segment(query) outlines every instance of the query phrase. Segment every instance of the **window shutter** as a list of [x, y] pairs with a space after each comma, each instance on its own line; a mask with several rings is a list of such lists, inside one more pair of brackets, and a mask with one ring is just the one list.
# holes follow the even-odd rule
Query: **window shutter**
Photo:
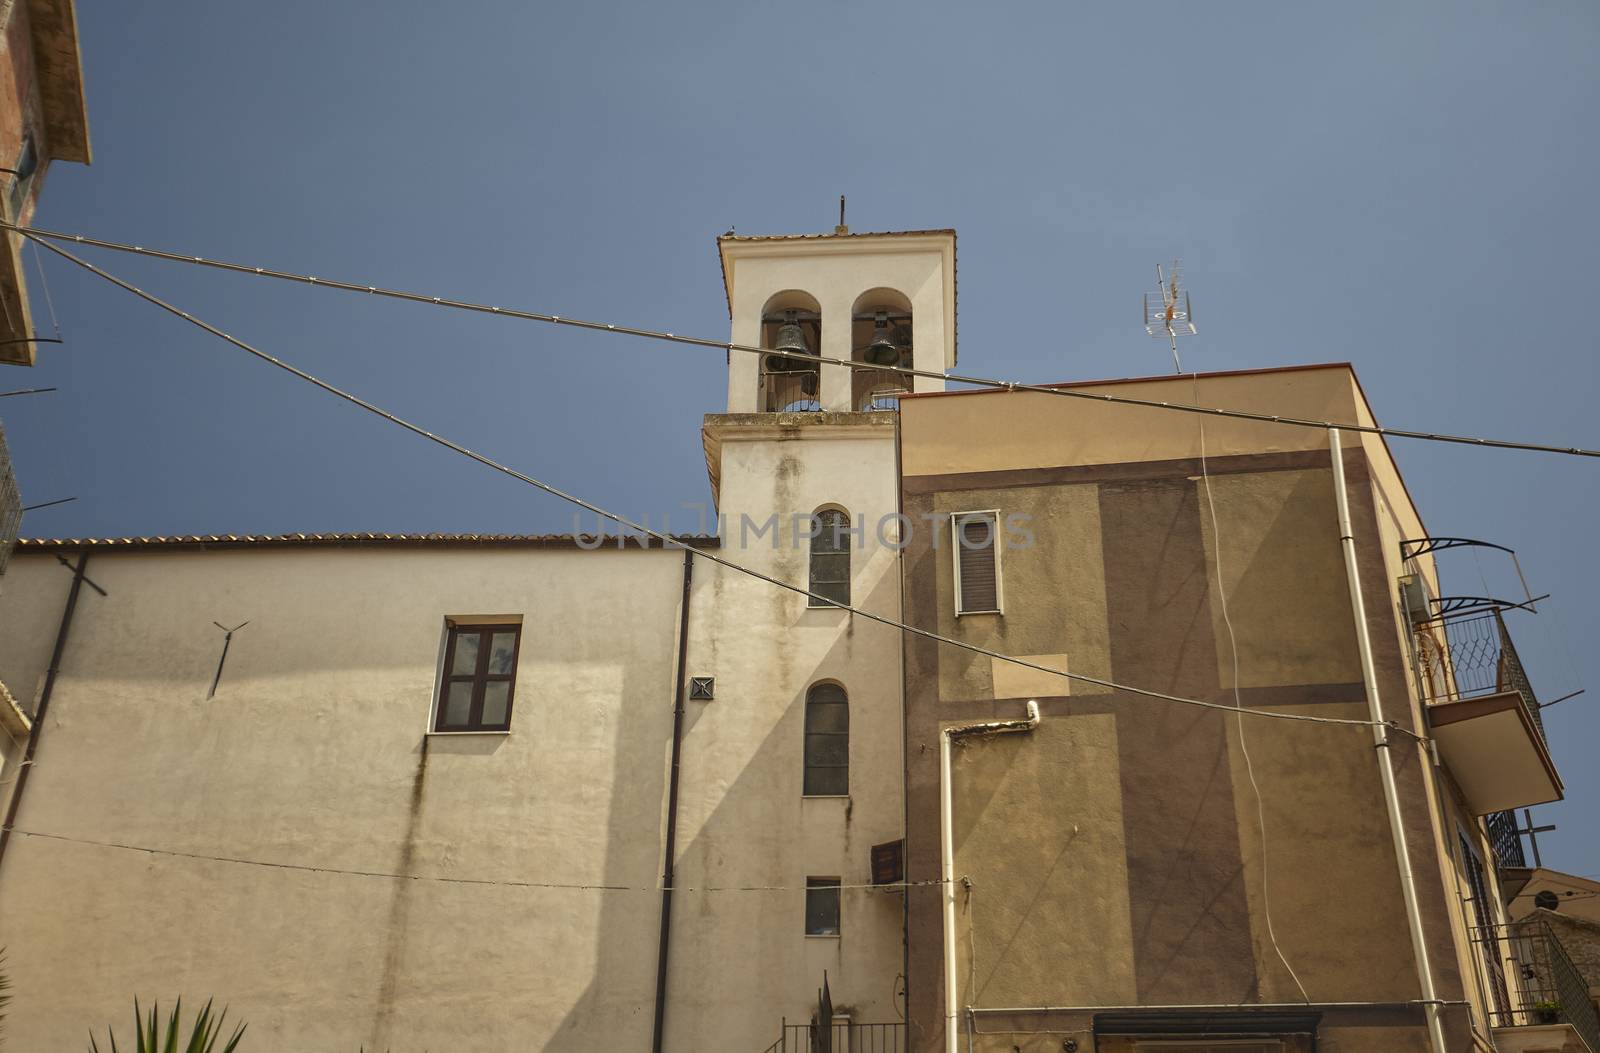
[[956, 557], [958, 580], [957, 613], [999, 612], [998, 518], [995, 513], [983, 512], [957, 515], [954, 519], [956, 530]]

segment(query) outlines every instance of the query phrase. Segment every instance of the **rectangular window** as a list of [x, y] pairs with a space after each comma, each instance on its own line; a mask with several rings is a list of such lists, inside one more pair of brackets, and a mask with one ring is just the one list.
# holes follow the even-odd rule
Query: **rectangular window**
[[508, 731], [510, 726], [521, 626], [514, 624], [459, 624], [447, 623], [448, 634], [433, 730], [440, 732], [483, 731]]
[[840, 879], [833, 877], [811, 877], [807, 879], [805, 924], [807, 936], [840, 936]]
[[997, 510], [955, 513], [951, 515], [952, 547], [955, 587], [956, 614], [1000, 613], [1002, 597], [1000, 566], [999, 514]]

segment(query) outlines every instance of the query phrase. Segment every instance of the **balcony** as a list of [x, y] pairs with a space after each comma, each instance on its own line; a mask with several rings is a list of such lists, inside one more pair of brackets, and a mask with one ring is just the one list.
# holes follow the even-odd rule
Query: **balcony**
[[1463, 792], [1474, 815], [1487, 815], [1562, 799], [1562, 783], [1551, 760], [1536, 700], [1499, 609], [1460, 617], [1439, 619], [1417, 627], [1418, 655], [1431, 730], [1442, 757]]
[[1497, 1047], [1504, 1053], [1540, 1050], [1559, 1050], [1563, 1053], [1600, 1053], [1600, 1017], [1590, 993], [1590, 986], [1546, 922], [1527, 918], [1512, 925], [1473, 929], [1472, 937], [1489, 977], [1488, 1014]]

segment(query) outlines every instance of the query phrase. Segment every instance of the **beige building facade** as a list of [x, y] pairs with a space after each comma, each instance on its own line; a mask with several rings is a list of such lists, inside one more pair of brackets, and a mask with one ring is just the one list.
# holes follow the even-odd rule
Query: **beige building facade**
[[[54, 1048], [125, 1018], [131, 1001], [214, 998], [251, 1027], [245, 1049], [810, 1050], [826, 983], [834, 1050], [878, 1051], [1566, 1051], [1600, 1053], [1600, 1019], [1585, 998], [1551, 995], [1561, 953], [1554, 925], [1518, 930], [1515, 811], [1562, 795], [1504, 609], [1452, 602], [1429, 535], [1381, 438], [1022, 391], [943, 392], [956, 358], [954, 231], [851, 234], [717, 239], [731, 323], [726, 401], [701, 426], [716, 529], [676, 537], [320, 535], [22, 541], [0, 579], [0, 806], [0, 931], [14, 987], [7, 1037], [21, 1049]], [[1369, 427], [1374, 417], [1348, 365], [1070, 385], [1063, 392], [1211, 406]]]
[[[91, 153], [74, 0], [13, 0], [0, 6], [0, 212], [7, 222], [26, 225], [31, 219], [50, 164], [56, 159], [89, 164]], [[21, 256], [25, 239], [9, 232], [3, 236], [0, 265], [0, 363], [31, 365], [35, 362], [41, 337], [54, 340], [59, 334], [37, 329], [29, 301], [27, 280]]]
[[[1532, 701], [1501, 686], [1475, 695], [1457, 684], [1438, 604], [1410, 616], [1402, 605], [1402, 578], [1424, 597], [1441, 596], [1425, 530], [1384, 443], [1373, 435], [1294, 427], [1024, 392], [961, 392], [902, 400], [901, 469], [905, 513], [940, 525], [904, 553], [907, 620], [962, 642], [1091, 679], [1070, 680], [922, 638], [906, 639], [908, 877], [951, 883], [911, 889], [909, 928], [910, 1039], [916, 1050], [1209, 1049], [1232, 1041], [1252, 1050], [1424, 1051], [1508, 1048], [1534, 1019], [1521, 995], [1483, 816], [1560, 797]], [[1372, 413], [1346, 365], [1066, 386], [1071, 391], [1370, 425]], [[955, 539], [974, 520], [991, 523], [998, 543], [966, 550]], [[1376, 694], [1385, 745], [1375, 749], [1368, 698]], [[1143, 696], [1129, 686], [1205, 702], [1211, 709]], [[1385, 790], [1382, 754], [1389, 753], [1394, 793]], [[1552, 1049], [1577, 1036], [1564, 1024]]]
[[[841, 607], [900, 618], [893, 375], [824, 377], [815, 357], [842, 347], [863, 356], [875, 334], [892, 342], [896, 359], [939, 371], [954, 363], [954, 232], [719, 240], [734, 341], [801, 349], [793, 362], [731, 351], [727, 411], [707, 415], [702, 432], [718, 521], [716, 536], [684, 538], [691, 554], [635, 539], [369, 536], [23, 541], [0, 583], [0, 676], [19, 700], [5, 773], [29, 773], [0, 862], [0, 921], [16, 991], [7, 1026], [19, 1048], [53, 1048], [125, 1018], [133, 1000], [214, 998], [249, 1025], [250, 1048], [762, 1050], [798, 1040], [826, 976], [843, 1039], [902, 1049], [904, 892], [893, 874], [903, 833], [899, 633]], [[788, 585], [788, 590], [717, 564], [719, 557]]]

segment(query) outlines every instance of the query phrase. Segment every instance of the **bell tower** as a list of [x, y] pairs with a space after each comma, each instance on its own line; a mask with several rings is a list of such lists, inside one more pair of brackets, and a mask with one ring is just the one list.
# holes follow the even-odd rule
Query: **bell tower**
[[852, 234], [842, 226], [830, 235], [722, 236], [717, 240], [731, 319], [731, 342], [814, 356], [815, 364], [792, 357], [731, 353], [728, 371], [727, 413], [844, 413], [894, 409], [898, 393], [943, 389], [940, 379], [828, 365], [828, 360], [908, 367], [939, 373], [954, 367], [956, 359], [955, 231], [939, 230]]
[[[801, 891], [838, 915], [814, 926], [797, 912], [800, 893], [741, 899], [735, 924], [709, 925], [697, 917], [673, 933], [673, 952], [687, 976], [706, 978], [705, 1004], [766, 1006], [772, 1020], [805, 1018], [813, 1009], [817, 981], [826, 971], [835, 997], [869, 1021], [894, 1021], [905, 1009], [882, 980], [901, 971], [902, 913], [890, 898], [873, 889], [872, 851], [903, 839], [901, 635], [854, 612], [897, 621], [901, 613], [900, 552], [911, 528], [900, 515], [896, 446], [899, 399], [909, 391], [939, 391], [956, 358], [954, 230], [853, 234], [841, 229], [829, 234], [718, 238], [734, 343], [762, 352], [729, 351], [726, 411], [706, 414], [702, 431], [722, 557], [793, 588], [789, 591], [707, 561], [695, 561], [689, 653], [697, 675], [714, 676], [719, 699], [698, 712], [684, 738], [680, 826], [692, 843], [674, 877], [685, 885], [777, 885]], [[680, 1015], [671, 1048], [724, 1048], [709, 1012]], [[728, 970], [729, 962], [760, 961], [761, 968]], [[914, 378], [889, 368], [897, 365], [928, 373]], [[771, 1042], [752, 1032], [747, 1049]], [[725, 897], [713, 917], [730, 918]]]

